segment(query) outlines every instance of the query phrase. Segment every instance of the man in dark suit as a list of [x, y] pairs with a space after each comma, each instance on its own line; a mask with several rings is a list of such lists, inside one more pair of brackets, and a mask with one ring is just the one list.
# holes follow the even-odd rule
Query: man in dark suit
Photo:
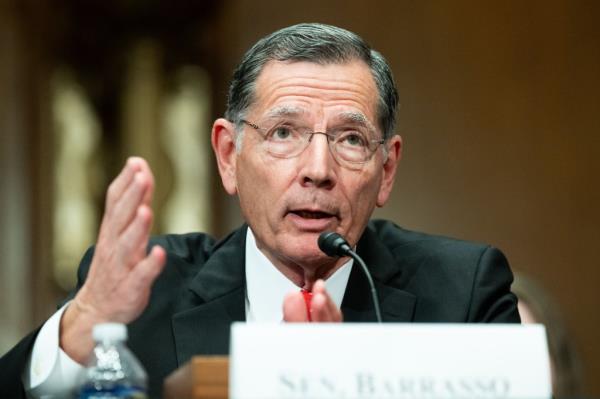
[[[148, 238], [152, 219], [151, 202], [154, 184], [151, 170], [144, 160], [132, 157], [108, 190], [105, 212], [95, 250], [87, 253], [80, 267], [78, 291], [56, 316], [55, 335], [59, 352], [55, 358], [82, 364], [92, 351], [91, 329], [96, 322], [115, 321], [129, 324], [129, 344], [148, 370], [152, 394], [159, 395], [162, 378], [195, 354], [228, 353], [230, 323], [237, 320], [306, 322], [374, 321], [374, 315], [366, 280], [351, 260], [330, 258], [319, 250], [316, 239], [324, 230], [340, 233], [366, 259], [378, 289], [384, 321], [517, 322], [516, 298], [509, 292], [512, 275], [503, 255], [490, 247], [406, 231], [386, 221], [368, 221], [375, 207], [384, 205], [389, 198], [402, 148], [401, 138], [393, 133], [398, 98], [389, 67], [383, 57], [352, 32], [326, 25], [301, 24], [278, 31], [260, 40], [247, 53], [233, 75], [226, 116], [213, 122], [212, 143], [225, 191], [238, 196], [246, 225], [220, 242], [202, 234]], [[1, 361], [14, 367], [13, 376], [24, 374], [25, 384], [34, 396], [42, 394], [45, 380], [36, 381], [37, 347], [51, 329], [45, 325], [37, 338], [34, 331]], [[302, 290], [313, 293], [308, 306]], [[7, 389], [22, 391], [14, 382]]]

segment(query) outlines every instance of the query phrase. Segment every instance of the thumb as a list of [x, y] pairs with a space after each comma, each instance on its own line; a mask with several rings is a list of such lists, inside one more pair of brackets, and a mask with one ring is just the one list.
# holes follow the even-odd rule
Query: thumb
[[283, 318], [285, 322], [308, 322], [308, 317], [307, 313], [306, 304], [301, 292], [290, 292], [285, 296], [283, 304]]

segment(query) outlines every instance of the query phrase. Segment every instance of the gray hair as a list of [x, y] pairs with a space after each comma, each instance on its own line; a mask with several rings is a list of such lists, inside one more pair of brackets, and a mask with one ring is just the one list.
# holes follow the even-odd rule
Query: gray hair
[[240, 128], [241, 121], [254, 100], [256, 81], [265, 64], [271, 61], [307, 61], [323, 65], [349, 62], [355, 60], [362, 60], [369, 67], [378, 90], [379, 97], [377, 109], [377, 121], [386, 140], [393, 136], [394, 132], [398, 96], [391, 70], [383, 56], [372, 48], [359, 36], [347, 30], [329, 25], [314, 23], [303, 23], [279, 30], [261, 39], [247, 52], [234, 72], [228, 95], [227, 109], [224, 116]]

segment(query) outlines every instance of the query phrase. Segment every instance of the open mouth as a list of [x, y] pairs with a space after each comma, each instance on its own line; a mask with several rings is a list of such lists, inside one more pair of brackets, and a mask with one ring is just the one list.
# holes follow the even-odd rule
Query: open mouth
[[289, 220], [299, 231], [315, 233], [324, 231], [328, 229], [332, 231], [338, 223], [338, 215], [333, 212], [324, 211], [316, 209], [308, 209], [299, 209], [289, 210], [287, 215], [291, 218]]
[[329, 218], [333, 216], [333, 215], [328, 213], [319, 211], [314, 211], [298, 210], [296, 211], [292, 211], [291, 213], [295, 214], [303, 218], [310, 219], [320, 219]]

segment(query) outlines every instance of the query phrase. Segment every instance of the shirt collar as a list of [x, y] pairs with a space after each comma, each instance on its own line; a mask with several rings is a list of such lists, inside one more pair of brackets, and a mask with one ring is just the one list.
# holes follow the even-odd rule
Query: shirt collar
[[[282, 321], [283, 317], [282, 306], [284, 297], [288, 292], [299, 291], [299, 287], [281, 273], [257, 247], [255, 238], [250, 228], [247, 228], [245, 251], [246, 265], [245, 269], [246, 279], [246, 321], [251, 322], [255, 321], [264, 322]], [[328, 293], [338, 308], [340, 308], [351, 271], [353, 261], [349, 260], [331, 275], [325, 282]]]

